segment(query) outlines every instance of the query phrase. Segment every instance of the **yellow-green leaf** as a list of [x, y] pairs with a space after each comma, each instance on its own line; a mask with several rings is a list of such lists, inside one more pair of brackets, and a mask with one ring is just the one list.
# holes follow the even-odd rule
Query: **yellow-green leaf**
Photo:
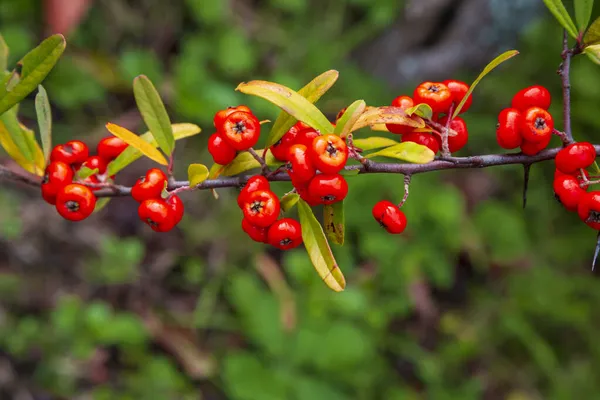
[[323, 225], [328, 239], [339, 245], [344, 245], [345, 227], [344, 201], [340, 201], [323, 207]]
[[111, 123], [107, 123], [106, 127], [110, 133], [119, 138], [129, 145], [133, 147], [149, 158], [158, 163], [164, 165], [168, 165], [168, 163], [164, 156], [152, 145], [134, 133], [118, 125]]
[[388, 147], [399, 144], [399, 142], [389, 138], [372, 136], [367, 138], [361, 139], [354, 139], [354, 145], [359, 148], [365, 151]]
[[328, 287], [337, 292], [343, 291], [346, 285], [346, 282], [342, 272], [337, 264], [322, 228], [318, 221], [314, 215], [311, 208], [303, 199], [298, 200], [298, 207], [299, 217], [302, 229], [302, 237], [307, 251], [313, 265], [322, 280], [326, 283]]
[[8, 67], [9, 48], [8, 47], [2, 35], [0, 33], [0, 73], [4, 72]]
[[[114, 175], [121, 170], [141, 157], [142, 153], [133, 147], [128, 147], [114, 160], [108, 165], [108, 175], [110, 176]], [[175, 139], [178, 140], [195, 135], [201, 132], [201, 129], [196, 125], [188, 123], [180, 123], [176, 124], [173, 124], [172, 127]], [[139, 137], [156, 148], [158, 145], [150, 132], [147, 132]]]
[[414, 114], [418, 116], [426, 119], [430, 119], [432, 118], [433, 112], [431, 108], [428, 104], [422, 103], [416, 105], [405, 110], [405, 111], [408, 116], [412, 116]]
[[38, 123], [40, 131], [40, 136], [42, 144], [44, 159], [48, 161], [52, 147], [52, 118], [50, 105], [47, 93], [43, 86], [39, 84], [38, 89], [38, 93], [35, 98], [35, 106]]
[[544, 0], [545, 5], [554, 16], [561, 25], [573, 38], [578, 38], [577, 29], [571, 17], [563, 4], [562, 0]]
[[363, 112], [355, 123], [351, 130], [352, 132], [367, 126], [373, 127], [382, 124], [397, 124], [409, 126], [415, 128], [421, 128], [425, 127], [425, 123], [423, 119], [419, 117], [408, 117], [403, 109], [399, 107], [387, 106], [380, 107], [367, 107], [365, 111]]
[[288, 193], [282, 197], [280, 202], [281, 204], [281, 209], [285, 212], [289, 211], [292, 208], [296, 205], [300, 197], [297, 193]]
[[[249, 152], [240, 152], [231, 163], [225, 166], [220, 170], [220, 174], [224, 176], [233, 176], [249, 170], [261, 168], [260, 164]], [[271, 167], [277, 167], [284, 164], [276, 159], [274, 157], [270, 151], [268, 151], [265, 157], [266, 164]], [[257, 154], [262, 154], [263, 149], [256, 150]]]
[[579, 27], [579, 32], [584, 32], [588, 25], [593, 10], [594, 0], [575, 0], [574, 3], [575, 15], [577, 23]]
[[[318, 76], [297, 92], [311, 103], [316, 103], [333, 85], [339, 77], [339, 72], [334, 70], [329, 70]], [[266, 147], [269, 147], [277, 142], [298, 120], [283, 110], [274, 122], [266, 142]]]
[[209, 170], [205, 165], [201, 164], [191, 164], [188, 168], [188, 178], [190, 187], [194, 187], [205, 181], [209, 176]]
[[104, 208], [105, 208], [111, 199], [111, 197], [103, 197], [97, 199], [96, 204], [94, 209], [94, 213], [96, 213], [100, 211]]
[[99, 172], [98, 168], [96, 168], [92, 169], [84, 165], [78, 170], [76, 174], [78, 179], [83, 180], [89, 177], [98, 173]]
[[235, 89], [243, 93], [260, 97], [279, 107], [296, 119], [302, 121], [308, 125], [324, 134], [328, 134], [333, 132], [333, 128], [330, 122], [316, 106], [297, 92], [280, 84], [266, 81], [256, 80], [246, 83], [242, 83]]
[[133, 86], [136, 103], [145, 123], [161, 149], [168, 155], [172, 154], [175, 144], [175, 140], [171, 123], [165, 107], [158, 92], [150, 80], [145, 75], [139, 75], [134, 80]]
[[50, 37], [45, 40], [37, 47], [25, 55], [19, 63], [22, 67], [20, 81], [13, 87], [11, 91], [4, 91], [0, 96], [0, 114], [3, 114], [24, 98], [30, 93], [34, 91], [45, 78], [52, 69], [62, 54], [66, 46], [65, 38], [62, 35], [58, 34]]
[[24, 133], [20, 128], [15, 109], [0, 115], [0, 120], [4, 125], [11, 138], [12, 142], [16, 145], [17, 148], [22, 155], [24, 159], [30, 163], [34, 163], [34, 157], [33, 152]]
[[[43, 167], [39, 167], [37, 164], [30, 161], [26, 159], [17, 147], [12, 140], [11, 136], [4, 124], [0, 120], [0, 145], [13, 160], [20, 166], [24, 169], [29, 172], [37, 175], [42, 176], [44, 172]], [[41, 157], [43, 158], [43, 154]]]
[[467, 100], [471, 94], [478, 83], [488, 74], [500, 64], [515, 56], [520, 53], [516, 50], [510, 50], [503, 53], [498, 56], [487, 65], [471, 85], [470, 85], [469, 89], [459, 104], [456, 108], [453, 113], [453, 119], [459, 114]]
[[597, 44], [588, 46], [585, 47], [583, 52], [587, 55], [590, 60], [599, 65], [600, 65], [600, 43]]
[[19, 123], [19, 126], [24, 135], [28, 145], [34, 156], [34, 163], [36, 167], [36, 171], [34, 173], [40, 176], [42, 176], [45, 170], [47, 160], [45, 158], [42, 150], [39, 144], [36, 139], [35, 133], [33, 130], [29, 129], [21, 123]]
[[350, 133], [352, 128], [366, 109], [366, 104], [364, 100], [357, 100], [347, 107], [346, 111], [344, 113], [337, 122], [333, 132], [343, 138], [344, 138]]
[[583, 41], [586, 45], [592, 45], [600, 43], [600, 17], [597, 17], [592, 23], [589, 27], [584, 36]]
[[410, 163], [423, 164], [433, 161], [435, 154], [428, 147], [412, 142], [405, 142], [389, 147], [374, 153], [369, 154], [365, 156], [367, 158], [382, 157], [402, 160]]

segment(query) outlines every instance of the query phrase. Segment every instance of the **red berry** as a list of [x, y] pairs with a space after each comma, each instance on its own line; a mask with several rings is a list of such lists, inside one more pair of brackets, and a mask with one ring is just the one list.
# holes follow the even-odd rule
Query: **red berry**
[[71, 183], [73, 179], [74, 173], [71, 167], [67, 164], [63, 162], [57, 161], [49, 164], [46, 168], [45, 173], [42, 179], [41, 189], [42, 191], [42, 196], [47, 203], [54, 205], [56, 202], [56, 197], [59, 191], [65, 186]]
[[119, 156], [128, 146], [124, 141], [117, 137], [113, 136], [103, 138], [98, 144], [97, 147], [97, 154], [106, 160], [111, 161]]
[[496, 132], [497, 143], [504, 149], [514, 149], [518, 147], [522, 144], [523, 140], [520, 129], [522, 125], [522, 114], [516, 108], [504, 108], [498, 116], [498, 122]]
[[317, 169], [326, 174], [334, 174], [343, 169], [346, 164], [348, 157], [348, 148], [345, 142], [345, 140], [334, 134], [330, 134], [316, 137], [313, 141], [309, 151], [313, 163]]
[[58, 193], [56, 197], [56, 208], [59, 214], [64, 218], [71, 221], [79, 221], [84, 219], [93, 213], [96, 203], [96, 198], [92, 191], [84, 185], [72, 183], [63, 187]]
[[432, 134], [424, 132], [412, 132], [410, 133], [404, 134], [402, 138], [402, 142], [412, 142], [423, 145], [427, 147], [432, 150], [435, 154], [439, 151], [440, 147], [440, 141], [437, 137]]
[[[100, 181], [97, 176], [98, 175], [92, 175], [88, 177], [87, 176], [84, 180], [83, 178], [82, 184], [86, 185], [89, 184], [96, 185], [100, 183]], [[93, 192], [101, 189], [101, 187], [97, 186], [99, 187], [90, 187], [90, 188]]]
[[261, 243], [268, 243], [267, 237], [268, 227], [259, 227], [252, 224], [245, 218], [243, 218], [241, 225], [244, 232], [254, 241]]
[[302, 235], [301, 226], [299, 222], [291, 218], [284, 218], [277, 221], [268, 229], [268, 243], [277, 248], [284, 250], [288, 250], [299, 246], [302, 242]]
[[294, 144], [300, 144], [305, 146], [310, 149], [315, 138], [320, 136], [320, 133], [311, 127], [299, 129]]
[[167, 232], [173, 229], [176, 224], [174, 216], [174, 212], [168, 204], [162, 199], [153, 198], [144, 200], [138, 207], [138, 215], [141, 221], [142, 221], [151, 227], [155, 232]]
[[269, 190], [258, 190], [249, 194], [243, 206], [244, 217], [253, 225], [260, 227], [268, 227], [276, 221], [280, 212], [280, 204], [279, 200], [275, 194]]
[[549, 136], [542, 142], [531, 142], [523, 140], [523, 141], [520, 147], [523, 154], [530, 156], [536, 155], [547, 147], [551, 140], [551, 136]]
[[584, 194], [580, 200], [577, 211], [580, 219], [593, 229], [600, 230], [600, 191], [592, 191]]
[[61, 161], [69, 165], [80, 164], [86, 161], [89, 155], [89, 150], [86, 144], [78, 140], [74, 140], [63, 144], [55, 146], [51, 152], [50, 157], [50, 162]]
[[580, 142], [576, 143], [573, 143], [560, 150], [557, 154], [555, 160], [556, 168], [566, 174], [573, 174], [580, 170], [589, 167], [595, 161], [596, 153], [594, 146], [588, 142]]
[[586, 190], [581, 188], [578, 179], [572, 176], [564, 175], [563, 176], [555, 177], [553, 184], [553, 188], [555, 195], [567, 210], [572, 211], [577, 211], [579, 203], [586, 193]]
[[100, 175], [104, 174], [106, 171], [108, 163], [105, 159], [99, 156], [90, 156], [83, 164], [83, 165], [92, 170], [97, 168]]
[[403, 232], [407, 225], [407, 220], [405, 215], [398, 207], [398, 206], [387, 200], [382, 200], [375, 204], [372, 210], [372, 213], [375, 220], [391, 234], [399, 234]]
[[453, 99], [450, 89], [444, 83], [424, 82], [419, 85], [415, 90], [413, 94], [413, 100], [415, 104], [425, 103], [429, 105], [434, 113], [443, 113], [448, 111]]
[[[397, 97], [391, 102], [391, 106], [401, 108], [403, 111], [414, 106], [413, 99], [408, 96], [402, 95]], [[386, 124], [386, 128], [392, 133], [397, 134], [404, 134], [412, 132], [415, 128], [411, 126], [396, 124]]]
[[[448, 141], [449, 151], [453, 153], [460, 150], [467, 144], [468, 140], [468, 131], [466, 123], [461, 117], [456, 117], [451, 120], [449, 125], [450, 129], [456, 131], [457, 135], [448, 137]], [[448, 115], [439, 120], [440, 125], [446, 126], [448, 119]]]
[[511, 107], [517, 109], [522, 112], [532, 107], [538, 107], [546, 110], [550, 107], [551, 101], [551, 96], [548, 90], [544, 87], [540, 85], [535, 85], [523, 89], [516, 93], [511, 102]]
[[318, 174], [310, 182], [308, 186], [308, 192], [310, 197], [314, 199], [318, 199], [321, 204], [332, 204], [343, 200], [346, 196], [348, 192], [348, 185], [344, 177], [338, 174]]
[[312, 197], [309, 192], [308, 189], [308, 185], [303, 185], [305, 186], [295, 186], [296, 191], [300, 197], [300, 198], [306, 202], [312, 207], [319, 205], [321, 203], [320, 199]]
[[214, 162], [221, 165], [226, 165], [232, 162], [235, 158], [237, 154], [236, 150], [227, 143], [219, 133], [215, 133], [209, 137], [208, 144], [208, 150], [212, 157]]
[[224, 140], [232, 147], [238, 151], [246, 150], [254, 146], [258, 141], [261, 129], [259, 120], [251, 113], [240, 111], [235, 111], [227, 116], [218, 130]]
[[552, 135], [554, 127], [554, 122], [552, 116], [545, 110], [539, 107], [532, 107], [523, 112], [523, 117], [521, 123], [521, 133], [525, 141], [532, 142], [542, 142]]
[[134, 199], [139, 202], [149, 199], [157, 199], [161, 198], [162, 192], [168, 179], [162, 170], [153, 167], [152, 169], [148, 170], [145, 176], [138, 179], [134, 186], [132, 187], [131, 194]]
[[166, 199], [166, 203], [170, 208], [173, 214], [174, 224], [176, 225], [180, 222], [183, 217], [184, 213], [184, 205], [182, 201], [179, 196], [175, 195], [171, 195], [170, 197]]
[[289, 129], [282, 137], [282, 138], [269, 148], [276, 159], [280, 161], [288, 161], [288, 158], [290, 147], [296, 143], [296, 138], [299, 130], [298, 127], [298, 123]]
[[[583, 180], [582, 176], [581, 171], [578, 171], [573, 174], [566, 174], [558, 169], [555, 169], [554, 179], [556, 179], [558, 177], [569, 176], [573, 176], [578, 179], [578, 181], [582, 182]], [[589, 178], [589, 172], [588, 172], [584, 170], [585, 176], [587, 178]]]
[[[466, 94], [469, 89], [469, 85], [464, 82], [455, 80], [447, 80], [442, 83], [447, 86], [450, 91], [452, 95], [452, 101], [454, 104], [455, 109], [462, 100]], [[468, 98], [465, 102], [459, 114], [461, 114], [467, 111], [470, 107], [472, 103], [472, 94], [470, 94]]]
[[313, 162], [308, 153], [307, 147], [301, 144], [298, 144], [291, 146], [288, 157], [291, 167], [288, 171], [294, 186], [302, 186], [312, 179], [316, 175], [316, 170]]
[[252, 112], [247, 106], [243, 105], [235, 106], [235, 107], [231, 106], [225, 109], [218, 111], [215, 115], [213, 121], [214, 127], [218, 129], [222, 126], [224, 121], [228, 116], [234, 112], [239, 111], [250, 113]]
[[270, 191], [270, 184], [268, 180], [264, 176], [260, 175], [250, 177], [240, 192], [237, 199], [238, 207], [243, 208], [245, 202], [250, 194], [258, 190], [263, 190]]

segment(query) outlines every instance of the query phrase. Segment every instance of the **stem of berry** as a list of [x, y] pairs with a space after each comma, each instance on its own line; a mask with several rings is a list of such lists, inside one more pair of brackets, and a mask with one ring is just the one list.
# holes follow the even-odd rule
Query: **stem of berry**
[[167, 174], [168, 178], [172, 178], [173, 177], [174, 159], [174, 151], [170, 153], [169, 160], [169, 161], [167, 169]]
[[565, 133], [555, 129], [553, 130], [553, 134], [558, 136], [560, 138], [564, 145], [566, 145], [570, 144], [570, 142], [566, 134]]
[[264, 158], [259, 155], [253, 148], [249, 148], [247, 151], [254, 157], [256, 161], [258, 161], [261, 166], [262, 174], [265, 175], [270, 172], [270, 170], [266, 163]]
[[408, 174], [404, 176], [404, 195], [402, 200], [398, 205], [399, 209], [400, 208], [404, 205], [408, 198], [409, 194], [409, 187], [411, 180], [411, 175]]
[[348, 148], [349, 153], [349, 157], [359, 161], [367, 170], [370, 165], [371, 160], [368, 159], [362, 156], [360, 153], [363, 150], [354, 146], [353, 139], [353, 135], [354, 134], [350, 133], [346, 136], [346, 141]]
[[451, 104], [451, 105], [448, 112], [448, 118], [446, 122], [446, 125], [444, 130], [442, 130], [442, 145], [441, 154], [442, 158], [447, 158], [451, 156], [450, 149], [449, 151], [448, 137], [449, 133], [450, 125], [452, 119], [451, 117], [453, 112], [454, 106], [454, 104]]

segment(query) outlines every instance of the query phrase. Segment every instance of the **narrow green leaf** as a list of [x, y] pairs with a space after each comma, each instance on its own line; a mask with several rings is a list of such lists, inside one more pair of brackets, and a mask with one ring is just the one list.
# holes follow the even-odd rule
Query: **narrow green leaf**
[[296, 119], [302, 121], [308, 125], [324, 134], [329, 134], [333, 132], [333, 127], [331, 123], [316, 106], [300, 94], [282, 85], [276, 83], [257, 80], [239, 84], [236, 90], [246, 94], [253, 95], [264, 99], [279, 107]]
[[420, 117], [427, 119], [431, 119], [433, 114], [433, 112], [431, 108], [428, 104], [422, 103], [416, 105], [405, 110], [406, 114], [410, 116], [414, 115], [415, 114]]
[[323, 213], [324, 220], [323, 225], [328, 239], [339, 245], [344, 245], [345, 227], [344, 201], [340, 201], [323, 207]]
[[4, 92], [0, 98], [0, 114], [4, 113], [26, 97], [29, 93], [33, 92], [44, 79], [52, 69], [64, 51], [66, 44], [65, 38], [62, 35], [58, 34], [50, 37], [45, 40], [37, 47], [25, 55], [19, 63], [22, 67], [20, 80], [11, 91]]
[[10, 111], [0, 115], [0, 120], [4, 125], [12, 140], [26, 161], [33, 164], [34, 160], [33, 152], [29, 146], [26, 138], [24, 134], [20, 128], [19, 123], [14, 110], [10, 110]]
[[52, 118], [50, 105], [47, 93], [43, 86], [39, 84], [38, 89], [38, 93], [35, 98], [35, 106], [40, 133], [44, 157], [45, 160], [48, 160], [52, 147]]
[[509, 59], [520, 53], [516, 50], [510, 50], [503, 53], [498, 56], [487, 65], [471, 85], [469, 89], [459, 104], [454, 111], [452, 118], [454, 118], [459, 114], [463, 107], [465, 103], [471, 94], [478, 83], [488, 74], [499, 65]]
[[351, 132], [352, 128], [366, 109], [366, 104], [364, 100], [357, 100], [347, 107], [346, 111], [344, 113], [337, 122], [333, 132], [343, 138], [344, 138]]
[[[249, 170], [260, 168], [262, 167], [257, 160], [248, 152], [240, 152], [231, 163], [223, 167], [220, 171], [220, 175], [227, 176], [233, 176]], [[271, 152], [267, 152], [265, 159], [266, 164], [271, 167], [277, 167], [283, 165], [283, 163], [274, 158]], [[260, 154], [263, 152], [263, 149], [259, 149], [255, 151]]]
[[205, 181], [209, 176], [209, 170], [205, 165], [201, 164], [191, 164], [188, 168], [188, 178], [190, 187], [194, 187]]
[[111, 198], [112, 197], [103, 197], [97, 199], [94, 211], [94, 213], [96, 213], [100, 211], [104, 208], [105, 208], [108, 203], [110, 202]]
[[302, 236], [304, 244], [312, 263], [322, 280], [326, 283], [328, 287], [337, 292], [343, 291], [346, 285], [345, 279], [333, 255], [323, 230], [313, 213], [311, 207], [301, 198], [298, 202], [298, 207], [299, 217], [302, 229]]
[[573, 38], [578, 38], [577, 29], [571, 17], [563, 4], [562, 0], [544, 0], [545, 5], [554, 16], [561, 25]]
[[388, 147], [399, 144], [400, 142], [388, 138], [382, 137], [377, 137], [373, 136], [368, 138], [360, 139], [354, 139], [354, 145], [359, 148], [365, 151]]
[[[318, 76], [297, 92], [311, 103], [315, 103], [331, 88], [338, 78], [340, 72], [333, 70], [329, 70]], [[269, 147], [277, 142], [298, 120], [283, 110], [274, 122], [266, 142], [266, 147]]]
[[281, 206], [281, 209], [285, 212], [286, 212], [293, 208], [297, 203], [300, 197], [297, 193], [288, 193], [282, 197], [280, 202]]
[[133, 87], [136, 103], [141, 113], [145, 123], [161, 149], [169, 156], [173, 151], [175, 144], [175, 140], [170, 120], [167, 112], [158, 92], [150, 80], [145, 75], [140, 75], [134, 79]]
[[8, 66], [9, 49], [2, 35], [0, 33], [0, 73], [7, 70]]
[[21, 78], [19, 73], [16, 70], [11, 72], [5, 85], [5, 92], [9, 92], [13, 90], [20, 81]]
[[28, 128], [21, 123], [18, 124], [27, 142], [27, 144], [33, 155], [35, 169], [34, 173], [39, 176], [42, 176], [45, 170], [46, 164], [46, 160], [44, 157], [43, 152], [41, 148], [36, 139], [36, 136], [34, 131]]
[[410, 163], [423, 164], [433, 161], [435, 154], [428, 147], [412, 142], [404, 142], [399, 144], [398, 144], [370, 154], [366, 155], [365, 158], [384, 157], [402, 160]]
[[354, 176], [359, 175], [360, 171], [358, 169], [354, 169], [348, 170], [344, 169], [338, 172], [338, 173], [343, 176]]
[[91, 169], [84, 165], [77, 171], [76, 175], [78, 179], [83, 180], [89, 177], [98, 173], [99, 172], [98, 168]]
[[409, 126], [415, 128], [421, 128], [425, 127], [425, 123], [423, 119], [415, 116], [411, 117], [407, 116], [404, 110], [400, 107], [386, 106], [380, 107], [367, 107], [354, 124], [350, 131], [353, 132], [357, 130], [368, 126], [372, 129], [377, 126], [384, 124], [396, 124]]
[[600, 42], [599, 44], [587, 46], [585, 47], [583, 52], [586, 54], [591, 61], [599, 65], [600, 65]]
[[594, 3], [594, 0], [575, 0], [574, 3], [575, 15], [577, 23], [579, 27], [579, 32], [584, 32], [588, 26], [592, 12]]
[[599, 44], [600, 42], [600, 17], [597, 17], [592, 23], [589, 27], [584, 36], [583, 41], [586, 45], [590, 45]]
[[130, 146], [141, 152], [142, 154], [156, 162], [163, 165], [168, 165], [168, 163], [164, 156], [153, 146], [136, 134], [121, 126], [111, 123], [107, 123], [106, 126], [107, 130], [115, 136], [118, 137]]

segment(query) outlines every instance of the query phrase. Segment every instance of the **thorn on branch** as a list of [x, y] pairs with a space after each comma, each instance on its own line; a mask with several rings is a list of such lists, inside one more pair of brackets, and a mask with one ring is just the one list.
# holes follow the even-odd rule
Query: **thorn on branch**
[[596, 270], [595, 269], [595, 266], [598, 255], [600, 252], [600, 232], [598, 232], [596, 245], [593, 259], [592, 264], [592, 271]]
[[526, 208], [527, 200], [527, 194], [529, 182], [531, 164], [523, 164], [524, 172], [523, 188], [522, 199], [522, 206], [524, 210]]

